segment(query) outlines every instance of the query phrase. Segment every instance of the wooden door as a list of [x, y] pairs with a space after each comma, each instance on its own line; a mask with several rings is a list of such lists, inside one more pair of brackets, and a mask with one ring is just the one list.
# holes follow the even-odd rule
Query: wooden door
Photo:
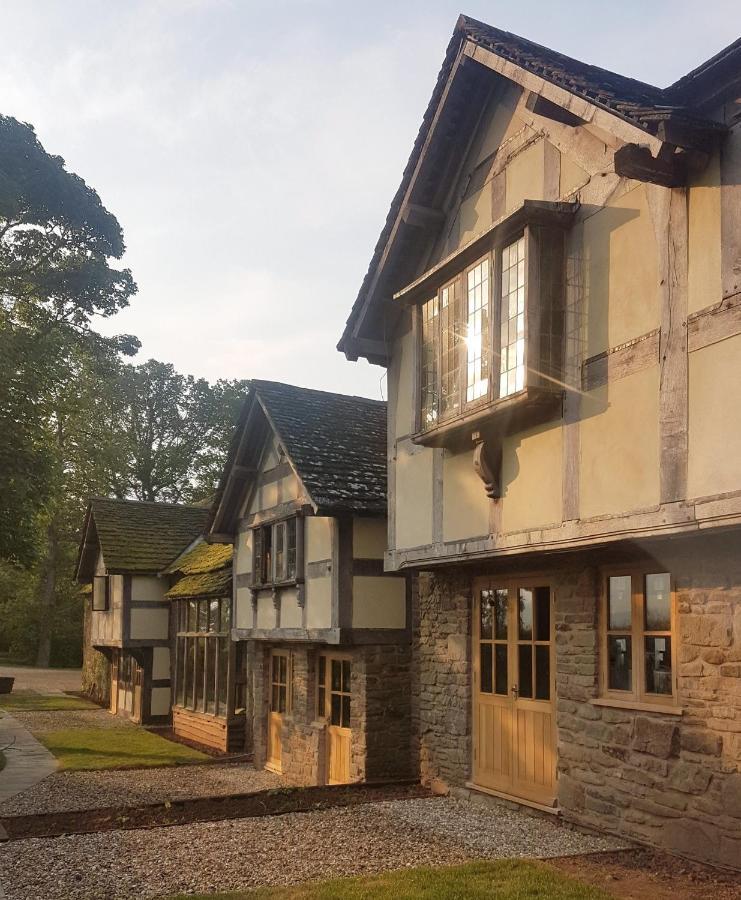
[[142, 719], [143, 703], [143, 668], [132, 656], [132, 689], [133, 693], [132, 704], [132, 718], [136, 723], [141, 723]]
[[283, 715], [288, 711], [289, 697], [288, 685], [289, 681], [289, 652], [281, 650], [272, 650], [270, 662], [270, 692], [267, 731], [267, 754], [266, 767], [280, 774], [282, 765], [282, 729]]
[[126, 714], [130, 716], [133, 711], [133, 659], [130, 653], [123, 650], [119, 651], [118, 674], [117, 685], [118, 689], [117, 712]]
[[477, 579], [474, 585], [474, 601], [473, 780], [476, 785], [544, 805], [555, 805], [555, 690], [553, 594], [546, 582], [511, 582]]
[[331, 655], [327, 657], [329, 680], [327, 695], [327, 715], [328, 719], [327, 740], [327, 779], [329, 784], [341, 784], [350, 782], [351, 729], [350, 725], [351, 705], [351, 661], [349, 657]]

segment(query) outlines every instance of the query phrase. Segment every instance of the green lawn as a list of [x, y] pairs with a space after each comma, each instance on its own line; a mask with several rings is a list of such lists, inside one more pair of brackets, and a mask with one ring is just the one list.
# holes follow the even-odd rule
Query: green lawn
[[[222, 894], [188, 895], [189, 900], [208, 900], [219, 897], [223, 900], [367, 900], [386, 900], [480, 900], [491, 897], [500, 900], [526, 900], [531, 897], [546, 900], [607, 900], [610, 895], [596, 888], [560, 874], [540, 863], [520, 860], [500, 860], [492, 862], [473, 862], [458, 866], [442, 868], [422, 868], [388, 872], [373, 876], [337, 879], [287, 888], [266, 888], [255, 891]], [[184, 895], [172, 900], [186, 900]]]
[[60, 768], [68, 770], [89, 770], [134, 767], [170, 766], [191, 762], [209, 760], [208, 756], [187, 746], [173, 742], [140, 728], [130, 727], [113, 728], [73, 728], [55, 731], [39, 731], [35, 735], [60, 762]]
[[55, 711], [95, 709], [99, 708], [92, 702], [75, 696], [65, 695], [44, 695], [29, 691], [24, 691], [0, 695], [0, 708], [10, 711]]

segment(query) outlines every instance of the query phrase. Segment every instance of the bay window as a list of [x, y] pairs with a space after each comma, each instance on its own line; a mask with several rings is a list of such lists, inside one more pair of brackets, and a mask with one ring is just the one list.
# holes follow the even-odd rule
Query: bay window
[[175, 704], [183, 708], [220, 717], [226, 717], [228, 704], [231, 612], [231, 600], [227, 598], [215, 599], [193, 599], [176, 601], [174, 611], [177, 630], [175, 650]]
[[299, 531], [301, 531], [298, 516], [259, 526], [253, 529], [253, 586], [263, 586], [275, 584], [293, 584], [299, 579], [298, 564], [298, 550], [300, 543]]
[[395, 296], [417, 306], [419, 405], [415, 441], [442, 446], [464, 426], [482, 422], [491, 424], [499, 409], [503, 413], [496, 424], [497, 430], [515, 430], [543, 422], [559, 412], [563, 386], [564, 230], [574, 211], [559, 204], [530, 204], [441, 263]]

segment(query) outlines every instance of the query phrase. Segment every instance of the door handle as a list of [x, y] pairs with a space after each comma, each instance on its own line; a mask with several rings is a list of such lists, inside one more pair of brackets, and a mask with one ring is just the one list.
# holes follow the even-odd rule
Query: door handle
[[518, 687], [516, 684], [512, 686], [511, 691], [512, 694], [514, 699], [516, 700], [518, 699], [519, 693]]

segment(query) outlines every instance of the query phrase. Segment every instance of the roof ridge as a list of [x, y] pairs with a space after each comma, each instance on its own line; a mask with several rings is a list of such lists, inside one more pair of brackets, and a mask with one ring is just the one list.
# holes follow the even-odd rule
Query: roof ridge
[[207, 509], [209, 508], [195, 503], [177, 503], [170, 501], [155, 501], [141, 500], [133, 498], [116, 498], [100, 496], [91, 496], [88, 502], [93, 503], [98, 501], [125, 504], [145, 506], [166, 507], [184, 509]]
[[385, 405], [388, 401], [365, 397], [360, 395], [348, 394], [321, 389], [308, 387], [265, 379], [250, 379], [248, 383], [256, 385], [274, 385], [278, 387], [291, 389], [303, 392], [308, 392], [343, 399], [358, 401], [375, 404], [381, 404]]

